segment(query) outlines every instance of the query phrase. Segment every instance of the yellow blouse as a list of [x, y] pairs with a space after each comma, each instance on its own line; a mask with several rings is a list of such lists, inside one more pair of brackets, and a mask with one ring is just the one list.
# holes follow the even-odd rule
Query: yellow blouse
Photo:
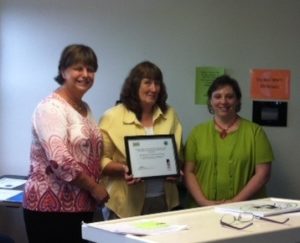
[[[126, 108], [122, 103], [106, 111], [100, 120], [99, 124], [103, 137], [103, 150], [101, 162], [102, 169], [104, 169], [107, 165], [113, 161], [127, 164], [125, 151], [124, 136], [145, 135], [145, 130], [141, 123], [137, 119], [135, 114]], [[104, 176], [103, 180], [111, 197], [106, 206], [121, 218], [140, 215], [142, 210], [145, 197], [145, 186], [143, 182], [128, 186], [123, 178]], [[182, 127], [175, 110], [170, 106], [164, 115], [159, 108], [155, 109], [153, 117], [153, 124], [154, 134], [174, 134], [177, 148], [180, 159], [182, 158]], [[179, 204], [179, 199], [177, 187], [175, 182], [165, 181], [165, 193], [167, 205], [169, 210], [175, 207]]]

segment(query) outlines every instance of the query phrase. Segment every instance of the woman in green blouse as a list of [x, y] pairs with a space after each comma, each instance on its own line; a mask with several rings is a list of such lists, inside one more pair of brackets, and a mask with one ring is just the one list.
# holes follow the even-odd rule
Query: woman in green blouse
[[190, 206], [204, 206], [213, 205], [221, 203], [241, 201], [265, 196], [265, 185], [270, 178], [271, 170], [271, 162], [273, 159], [273, 154], [271, 146], [265, 133], [260, 126], [241, 117], [237, 114], [240, 110], [241, 106], [241, 92], [237, 81], [226, 75], [224, 75], [215, 79], [208, 91], [208, 108], [210, 113], [214, 115], [212, 120], [198, 125], [193, 129], [188, 137], [185, 149], [185, 166], [184, 168], [186, 185], [191, 196]]

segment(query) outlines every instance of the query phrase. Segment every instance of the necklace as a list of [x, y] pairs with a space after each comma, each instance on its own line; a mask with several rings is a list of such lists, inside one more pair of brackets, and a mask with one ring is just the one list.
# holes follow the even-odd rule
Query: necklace
[[214, 122], [216, 126], [220, 129], [221, 129], [220, 133], [220, 136], [223, 140], [228, 134], [228, 132], [227, 131], [235, 124], [239, 117], [240, 116], [236, 116], [233, 121], [229, 124], [227, 128], [222, 127], [221, 125], [216, 122], [216, 119], [214, 119]]
[[80, 103], [76, 102], [75, 103], [72, 99], [68, 98], [67, 100], [69, 104], [71, 104], [72, 107], [79, 112], [80, 112], [84, 111], [85, 107], [82, 101]]
[[69, 96], [67, 92], [61, 89], [60, 90], [59, 88], [58, 93], [60, 93], [67, 103], [68, 103], [76, 110], [80, 113], [84, 112], [86, 108], [83, 101], [81, 100], [77, 101], [77, 102]]

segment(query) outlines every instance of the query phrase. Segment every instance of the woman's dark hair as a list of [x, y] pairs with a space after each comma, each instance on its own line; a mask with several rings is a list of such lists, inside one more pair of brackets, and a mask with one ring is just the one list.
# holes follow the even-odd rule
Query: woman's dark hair
[[207, 103], [208, 109], [211, 114], [215, 113], [214, 112], [213, 110], [210, 102], [212, 97], [212, 93], [218, 89], [225, 86], [230, 86], [233, 90], [235, 94], [235, 95], [239, 101], [239, 103], [236, 107], [236, 112], [239, 112], [241, 108], [241, 98], [242, 96], [240, 88], [238, 82], [234, 79], [227, 75], [223, 75], [218, 77], [212, 82], [212, 83], [208, 90], [207, 94], [208, 98]]
[[166, 101], [168, 96], [165, 85], [163, 81], [163, 75], [159, 67], [152, 63], [148, 61], [144, 61], [136, 65], [130, 72], [124, 83], [120, 94], [120, 98], [119, 102], [123, 103], [126, 107], [128, 109], [135, 113], [138, 120], [142, 119], [141, 118], [142, 112], [142, 108], [140, 102], [139, 93], [139, 89], [141, 82], [141, 80], [146, 78], [148, 79], [155, 80], [160, 86], [160, 91], [157, 100], [156, 104], [164, 113], [168, 108]]
[[64, 49], [60, 57], [60, 59], [58, 67], [58, 75], [54, 78], [56, 82], [58, 82], [61, 86], [65, 81], [61, 72], [63, 71], [72, 65], [79, 63], [82, 63], [90, 67], [96, 72], [98, 68], [97, 56], [96, 55], [94, 51], [89, 47], [84, 45], [78, 44], [74, 44], [66, 47]]

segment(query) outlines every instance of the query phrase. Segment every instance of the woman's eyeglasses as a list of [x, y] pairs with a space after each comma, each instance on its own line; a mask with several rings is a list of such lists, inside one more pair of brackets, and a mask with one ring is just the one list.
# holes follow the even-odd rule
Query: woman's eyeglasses
[[255, 215], [254, 215], [251, 213], [240, 213], [237, 215], [229, 214], [225, 214], [221, 217], [220, 221], [220, 225], [225, 226], [239, 230], [242, 230], [247, 228], [253, 225], [253, 221], [255, 218], [261, 220], [267, 221], [272, 223], [283, 224], [289, 221], [289, 218], [287, 218], [283, 220], [276, 220], [268, 218]]
[[252, 224], [253, 226], [253, 222], [252, 222], [254, 218], [253, 214], [243, 213], [241, 213], [236, 216], [232, 214], [225, 214], [221, 217], [220, 222], [221, 225], [224, 226], [230, 227], [235, 229], [240, 230], [250, 227]]

